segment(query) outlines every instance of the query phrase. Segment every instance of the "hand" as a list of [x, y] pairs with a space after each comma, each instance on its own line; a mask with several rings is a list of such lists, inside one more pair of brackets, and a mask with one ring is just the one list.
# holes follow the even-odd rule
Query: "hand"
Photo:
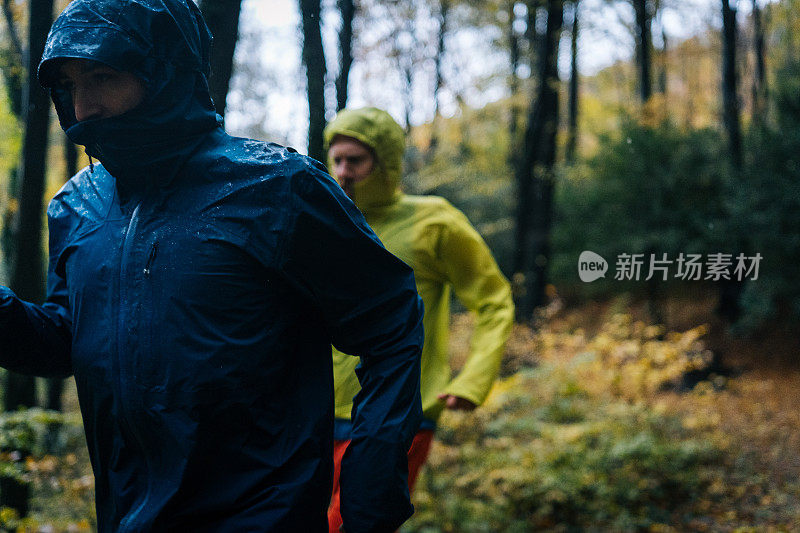
[[470, 400], [450, 394], [443, 393], [436, 396], [440, 401], [444, 401], [447, 409], [454, 410], [472, 411], [478, 406]]

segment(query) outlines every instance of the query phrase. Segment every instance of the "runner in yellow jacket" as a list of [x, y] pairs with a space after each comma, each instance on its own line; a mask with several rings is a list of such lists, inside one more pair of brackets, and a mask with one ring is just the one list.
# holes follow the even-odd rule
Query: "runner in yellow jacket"
[[[388, 250], [413, 268], [418, 292], [424, 303], [424, 323], [425, 337], [421, 363], [421, 397], [425, 421], [409, 453], [409, 487], [413, 487], [418, 472], [427, 457], [437, 419], [445, 408], [470, 410], [484, 402], [498, 373], [505, 345], [511, 330], [514, 314], [510, 285], [499, 269], [484, 241], [462, 213], [441, 197], [405, 195], [399, 189], [405, 145], [405, 133], [387, 112], [374, 108], [341, 111], [325, 129], [330, 171], [358, 207]], [[339, 467], [351, 435], [350, 419], [354, 396], [359, 392], [359, 382], [356, 375], [358, 359], [334, 351], [335, 425], [335, 486], [329, 514], [330, 532], [338, 531], [341, 521], [339, 517]], [[460, 372], [453, 378], [449, 361], [448, 342], [451, 292], [476, 316], [469, 356]], [[347, 491], [347, 479], [341, 481]]]

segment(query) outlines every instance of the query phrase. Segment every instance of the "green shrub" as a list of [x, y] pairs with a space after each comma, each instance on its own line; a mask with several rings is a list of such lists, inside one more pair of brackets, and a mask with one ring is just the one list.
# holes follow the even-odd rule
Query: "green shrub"
[[[614, 280], [614, 263], [619, 253], [656, 254], [657, 259], [665, 252], [672, 261], [681, 253], [737, 252], [728, 249], [722, 223], [726, 219], [725, 200], [726, 184], [729, 178], [720, 133], [710, 129], [682, 129], [667, 120], [653, 126], [626, 117], [617, 135], [601, 137], [597, 155], [575, 166], [563, 168], [557, 184], [553, 242], [554, 255], [549, 274], [558, 287], [586, 295], [601, 293], [618, 295], [621, 290], [643, 291], [645, 284], [632, 282], [625, 284]], [[578, 256], [585, 249], [601, 254], [610, 263], [606, 278], [590, 285], [580, 284], [577, 275]], [[646, 261], [640, 280], [647, 276]]]
[[745, 311], [738, 325], [742, 330], [750, 330], [778, 316], [782, 308], [786, 310], [784, 317], [800, 318], [800, 234], [797, 230], [800, 226], [800, 92], [800, 62], [788, 65], [778, 73], [774, 89], [775, 109], [775, 124], [755, 124], [746, 137], [748, 152], [741, 178], [732, 187], [729, 195], [732, 215], [730, 219], [729, 232], [738, 236], [751, 254], [760, 253], [763, 257], [758, 279], [745, 285], [741, 303]]
[[[718, 461], [719, 451], [708, 441], [692, 438], [678, 420], [630, 402], [593, 397], [577, 385], [566, 370], [548, 363], [507, 380], [483, 410], [470, 416], [448, 416], [427, 471], [419, 479], [415, 496], [416, 514], [404, 529], [412, 531], [471, 531], [598, 530], [634, 530], [671, 522], [671, 514], [702, 492], [709, 479], [704, 467]], [[590, 357], [582, 364], [593, 364]]]
[[0, 413], [0, 476], [13, 479], [31, 487], [32, 496], [29, 516], [22, 518], [10, 508], [0, 508], [0, 531], [24, 530], [29, 531], [39, 531], [43, 526], [56, 531], [90, 531], [96, 523], [94, 505], [94, 481], [89, 469], [84, 435], [79, 413], [66, 415], [56, 412], [33, 408], [10, 412]]

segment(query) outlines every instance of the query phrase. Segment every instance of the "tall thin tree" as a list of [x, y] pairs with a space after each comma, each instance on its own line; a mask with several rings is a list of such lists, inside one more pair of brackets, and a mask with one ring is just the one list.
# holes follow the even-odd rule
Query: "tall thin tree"
[[550, 257], [550, 231], [552, 224], [552, 208], [554, 184], [553, 169], [556, 157], [556, 139], [559, 110], [559, 76], [557, 64], [560, 35], [563, 22], [563, 0], [547, 0], [547, 26], [540, 52], [539, 67], [539, 84], [535, 100], [530, 109], [527, 126], [518, 166], [515, 173], [518, 186], [518, 204], [516, 225], [514, 270], [516, 283], [518, 320], [527, 321], [533, 317], [534, 309], [543, 303], [545, 298], [546, 274]]
[[570, 162], [574, 161], [577, 143], [578, 131], [578, 109], [579, 87], [578, 48], [579, 24], [579, 0], [574, 0], [573, 5], [573, 17], [571, 31], [571, 62], [568, 105], [568, 129], [567, 140], [565, 148], [565, 157], [566, 161]]
[[[509, 146], [513, 148], [517, 145], [518, 141], [517, 137], [520, 108], [518, 100], [518, 96], [520, 85], [520, 80], [518, 72], [520, 61], [520, 40], [515, 28], [516, 16], [515, 10], [516, 0], [509, 0], [506, 5], [508, 16], [507, 34], [509, 50], [510, 75], [509, 80], [509, 89], [511, 97], [509, 124]], [[515, 156], [515, 150], [509, 149], [509, 163], [513, 168], [516, 164], [514, 160]]]
[[403, 85], [402, 90], [403, 94], [404, 120], [406, 134], [410, 133], [411, 127], [411, 117], [416, 101], [414, 94], [415, 69], [419, 63], [420, 55], [419, 51], [420, 45], [417, 34], [417, 27], [415, 23], [419, 7], [413, 2], [399, 2], [394, 10], [398, 20], [390, 42], [390, 54], [396, 63]]
[[[28, 44], [26, 52], [26, 66], [27, 76], [22, 108], [25, 116], [20, 186], [18, 197], [19, 207], [14, 238], [16, 244], [11, 269], [11, 288], [23, 299], [35, 302], [43, 302], [45, 293], [42, 241], [42, 217], [48, 135], [50, 100], [48, 95], [37, 82], [36, 74], [52, 19], [53, 9], [53, 0], [28, 0]], [[35, 379], [8, 371], [5, 382], [5, 409], [35, 406]], [[0, 484], [0, 504], [14, 508], [23, 516], [27, 514], [29, 503], [29, 488], [11, 479], [3, 478]]]
[[661, 27], [662, 33], [661, 64], [659, 75], [659, 85], [658, 89], [661, 94], [666, 96], [668, 92], [669, 68], [668, 70], [669, 62], [668, 63], [669, 55], [669, 38], [666, 31], [666, 27], [663, 24]]
[[734, 168], [738, 170], [741, 166], [742, 157], [740, 114], [740, 104], [738, 94], [737, 50], [737, 34], [736, 9], [732, 7], [729, 0], [722, 0], [723, 35], [722, 66], [723, 118], [729, 144], [729, 152]]
[[342, 20], [342, 25], [339, 32], [339, 46], [340, 68], [335, 82], [337, 102], [337, 111], [345, 108], [348, 100], [348, 88], [350, 71], [353, 61], [353, 53], [352, 49], [353, 41], [353, 24], [356, 12], [356, 7], [353, 0], [336, 0]]
[[763, 121], [764, 116], [766, 95], [767, 91], [766, 72], [765, 49], [765, 37], [761, 9], [757, 0], [752, 0], [753, 40], [753, 49], [755, 57], [755, 70], [753, 78], [752, 93], [752, 111], [753, 119], [757, 122]]
[[[62, 411], [62, 397], [65, 379], [55, 377], [46, 379], [46, 400], [45, 407], [51, 410], [58, 411]], [[62, 134], [63, 139], [65, 166], [65, 172], [64, 177], [66, 181], [76, 174], [78, 169], [78, 153], [76, 145], [65, 135]]]
[[[27, 77], [22, 107], [25, 119], [22, 155], [21, 176], [18, 195], [19, 209], [15, 223], [15, 248], [10, 277], [11, 286], [20, 297], [28, 301], [41, 302], [44, 298], [44, 275], [42, 245], [42, 216], [46, 161], [45, 154], [47, 150], [50, 101], [48, 95], [37, 82], [36, 74], [48, 31], [52, 22], [53, 0], [29, 0], [29, 25], [26, 63]], [[33, 379], [29, 377], [20, 377], [10, 373], [7, 378], [5, 403], [7, 408], [14, 408], [20, 405], [30, 406], [34, 404]]]
[[527, 13], [525, 35], [525, 39], [527, 42], [529, 51], [528, 56], [530, 71], [532, 76], [540, 71], [540, 67], [537, 60], [541, 57], [540, 45], [544, 36], [540, 34], [537, 23], [540, 9], [544, 4], [544, 0], [526, 0]]
[[226, 100], [233, 68], [233, 60], [238, 34], [241, 5], [241, 0], [202, 0], [200, 8], [212, 34], [213, 40], [210, 58], [211, 64], [211, 75], [209, 81], [209, 89], [217, 111], [220, 115], [224, 116], [226, 108]]
[[443, 84], [443, 57], [445, 53], [445, 41], [447, 30], [450, 7], [450, 0], [440, 0], [439, 25], [436, 54], [434, 58], [434, 65], [435, 75], [433, 93], [433, 98], [434, 110], [431, 128], [431, 138], [428, 153], [429, 158], [432, 158], [438, 146], [438, 136], [437, 132], [438, 120], [440, 113], [440, 95]]
[[[736, 9], [731, 5], [729, 0], [722, 0], [723, 35], [722, 60], [722, 74], [723, 120], [728, 140], [730, 161], [734, 180], [739, 178], [742, 165], [742, 145], [740, 119], [740, 106], [738, 92], [737, 53], [737, 34]], [[739, 298], [743, 287], [742, 283], [734, 280], [723, 280], [720, 284], [720, 292], [717, 313], [730, 321], [735, 321], [740, 313]]]
[[308, 154], [321, 162], [325, 158], [323, 133], [326, 122], [325, 117], [325, 83], [326, 69], [325, 58], [321, 33], [321, 0], [299, 0], [302, 19], [302, 32], [303, 36], [302, 59], [306, 69], [307, 89], [307, 95], [309, 110]]
[[663, 20], [663, 11], [661, 8], [661, 0], [654, 0], [654, 10], [657, 15], [659, 25], [661, 32], [662, 45], [659, 55], [660, 59], [659, 66], [657, 89], [665, 98], [668, 90], [668, 64], [669, 42], [666, 26]]
[[639, 96], [642, 103], [647, 102], [652, 94], [652, 84], [651, 80], [652, 62], [652, 35], [651, 31], [652, 21], [652, 15], [650, 12], [650, 3], [646, 0], [633, 0], [633, 5], [635, 13], [636, 25], [636, 61], [638, 76], [638, 80]]

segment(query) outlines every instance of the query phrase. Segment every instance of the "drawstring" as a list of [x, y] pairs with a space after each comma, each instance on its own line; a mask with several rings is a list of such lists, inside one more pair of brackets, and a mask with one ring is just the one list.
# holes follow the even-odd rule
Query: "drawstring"
[[90, 173], [93, 173], [94, 167], [93, 163], [92, 156], [88, 154], [88, 150], [85, 150], [85, 152], [89, 159], [89, 163]]

